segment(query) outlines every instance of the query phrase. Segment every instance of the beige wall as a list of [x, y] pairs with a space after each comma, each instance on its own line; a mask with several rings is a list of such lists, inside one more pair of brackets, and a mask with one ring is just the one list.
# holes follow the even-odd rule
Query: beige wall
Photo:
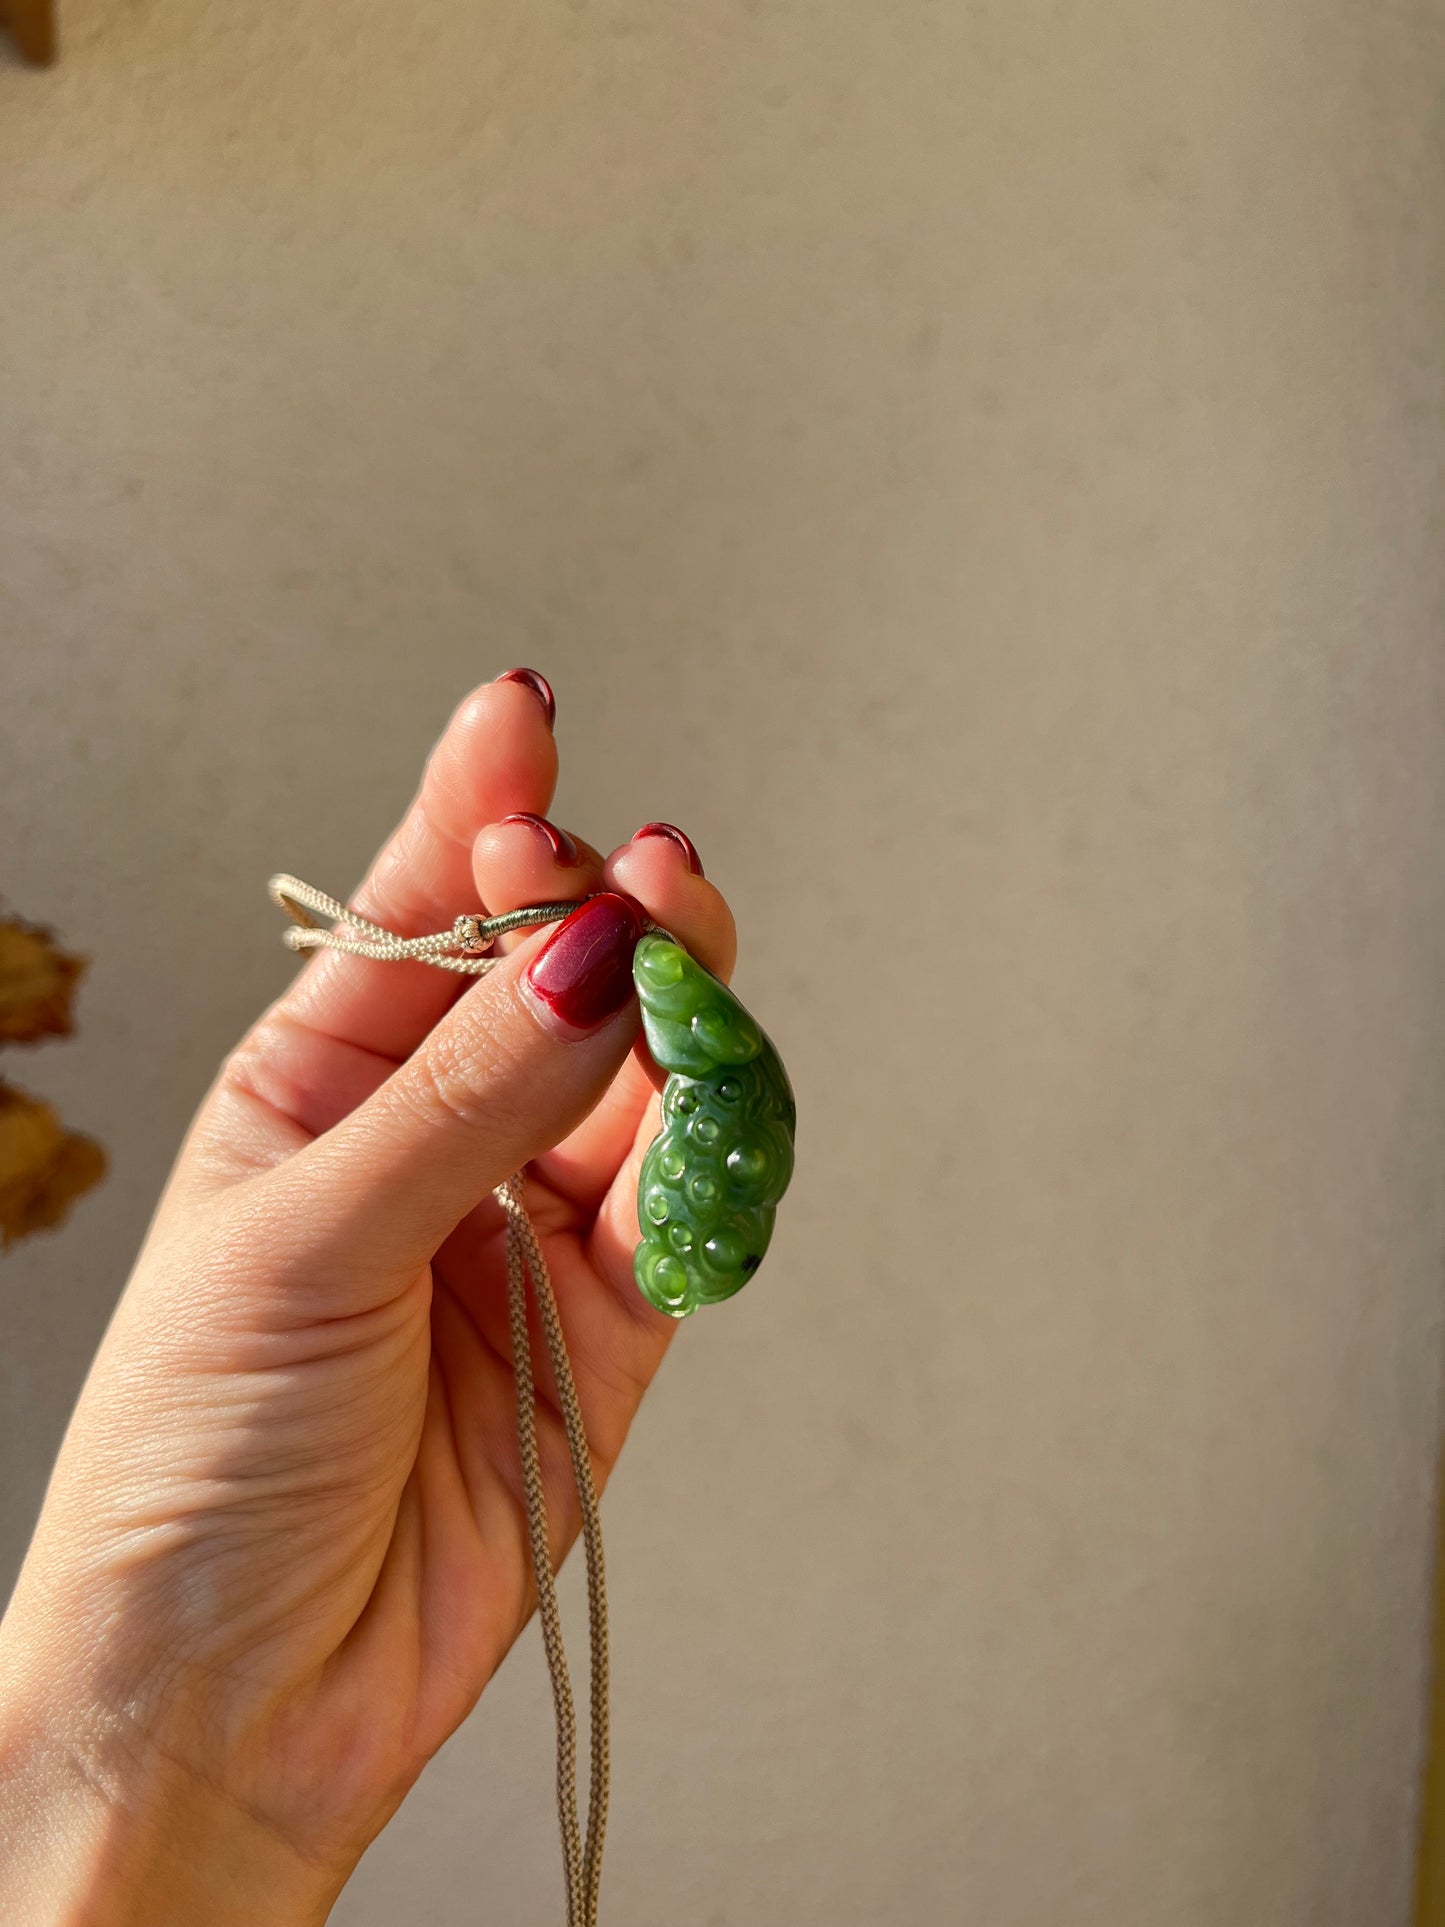
[[[796, 1069], [800, 1170], [765, 1282], [686, 1332], [607, 1502], [618, 1698], [609, 1917], [628, 1926], [1395, 1927], [1406, 1919], [1426, 1626], [1445, 1199], [1441, 320], [1445, 302], [1439, 6], [1318, 0], [1057, 7], [1038, 0], [569, 0], [308, 0], [256, 10], [204, 0], [72, 0], [65, 64], [50, 77], [0, 63], [0, 553], [6, 893], [94, 954], [81, 1037], [22, 1068], [113, 1147], [114, 1178], [65, 1233], [0, 1265], [4, 1559], [18, 1558], [65, 1412], [185, 1120], [223, 1046], [287, 972], [261, 888], [275, 866], [345, 889], [389, 822], [455, 695], [519, 659], [559, 685], [565, 820], [605, 846], [657, 814], [689, 827], [744, 923], [743, 986]], [[368, 1863], [336, 1916], [347, 1927], [557, 1920], [548, 1699], [530, 1637]]]

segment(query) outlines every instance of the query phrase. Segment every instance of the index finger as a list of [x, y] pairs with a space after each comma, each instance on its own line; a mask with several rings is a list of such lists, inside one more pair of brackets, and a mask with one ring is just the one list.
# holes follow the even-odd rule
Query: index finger
[[[479, 909], [471, 862], [472, 844], [483, 825], [519, 811], [545, 815], [556, 782], [557, 754], [551, 728], [553, 706], [550, 687], [536, 671], [515, 669], [476, 689], [459, 705], [428, 761], [417, 796], [350, 902], [361, 914], [404, 937], [446, 929], [459, 914]], [[458, 995], [465, 981], [418, 962], [384, 962], [323, 950], [315, 952], [272, 1014], [315, 1033], [397, 1062], [408, 1056]]]

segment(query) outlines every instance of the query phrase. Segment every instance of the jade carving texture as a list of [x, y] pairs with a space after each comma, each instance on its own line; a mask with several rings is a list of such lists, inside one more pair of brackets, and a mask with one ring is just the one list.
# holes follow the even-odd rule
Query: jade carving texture
[[671, 939], [658, 933], [644, 937], [636, 948], [633, 970], [648, 1045], [658, 1065], [669, 1073], [662, 1097], [662, 1129], [645, 1154], [639, 1181], [638, 1214], [642, 1237], [635, 1259], [635, 1277], [645, 1297], [658, 1309], [677, 1318], [734, 1295], [757, 1270], [771, 1238], [776, 1209], [792, 1174], [796, 1107], [788, 1079], [773, 1045], [731, 991]]

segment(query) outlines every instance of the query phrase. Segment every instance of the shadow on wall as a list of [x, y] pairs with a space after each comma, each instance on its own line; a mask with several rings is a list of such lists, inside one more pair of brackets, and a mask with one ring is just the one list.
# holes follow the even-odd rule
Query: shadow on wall
[[[75, 1200], [99, 1182], [107, 1166], [101, 1145], [66, 1129], [51, 1106], [0, 1079], [0, 1250], [33, 1232], [62, 1224]], [[37, 1043], [73, 1032], [72, 1005], [85, 961], [61, 951], [48, 930], [17, 919], [0, 919], [0, 1047]]]

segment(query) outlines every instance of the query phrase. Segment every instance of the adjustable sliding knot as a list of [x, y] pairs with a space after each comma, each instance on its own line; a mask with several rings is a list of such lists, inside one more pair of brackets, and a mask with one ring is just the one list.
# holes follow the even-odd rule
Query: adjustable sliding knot
[[484, 934], [485, 919], [476, 914], [462, 914], [455, 921], [452, 934], [459, 952], [465, 956], [479, 955], [490, 946], [492, 939]]

